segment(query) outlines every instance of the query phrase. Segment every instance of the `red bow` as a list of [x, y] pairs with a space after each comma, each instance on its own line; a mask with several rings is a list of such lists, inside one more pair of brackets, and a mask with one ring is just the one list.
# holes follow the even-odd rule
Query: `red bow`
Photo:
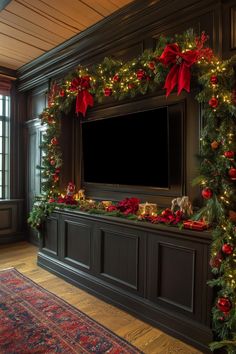
[[93, 97], [89, 92], [88, 90], [90, 87], [90, 77], [88, 76], [84, 76], [82, 77], [74, 78], [71, 83], [70, 90], [73, 91], [78, 91], [76, 98], [76, 111], [77, 115], [80, 111], [84, 117], [88, 106], [93, 106], [94, 102]]
[[168, 44], [165, 48], [162, 54], [159, 59], [165, 66], [172, 64], [174, 64], [167, 75], [164, 88], [166, 88], [166, 96], [169, 95], [176, 85], [178, 85], [178, 96], [184, 88], [189, 93], [190, 91], [190, 80], [191, 76], [190, 71], [190, 67], [195, 63], [197, 59], [199, 54], [197, 50], [189, 50], [183, 53], [180, 50], [179, 46], [176, 44]]

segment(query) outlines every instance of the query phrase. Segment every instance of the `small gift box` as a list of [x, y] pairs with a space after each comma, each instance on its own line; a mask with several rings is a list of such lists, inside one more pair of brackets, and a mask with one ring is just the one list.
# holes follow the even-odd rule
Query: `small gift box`
[[151, 203], [147, 203], [148, 202], [144, 203], [140, 203], [139, 205], [138, 214], [141, 215], [147, 215], [151, 216], [156, 215], [157, 211], [157, 204]]
[[199, 220], [199, 221], [190, 220], [186, 220], [185, 222], [184, 220], [183, 226], [184, 224], [184, 228], [188, 229], [197, 230], [201, 231], [207, 229], [209, 226], [209, 224], [204, 221]]
[[101, 201], [101, 203], [105, 209], [106, 209], [112, 205], [112, 202], [110, 201]]

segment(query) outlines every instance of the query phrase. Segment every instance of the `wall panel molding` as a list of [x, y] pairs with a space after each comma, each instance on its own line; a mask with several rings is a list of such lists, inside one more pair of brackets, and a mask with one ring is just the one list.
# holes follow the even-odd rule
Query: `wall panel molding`
[[24, 239], [27, 236], [23, 232], [24, 228], [23, 215], [23, 200], [17, 199], [12, 200], [0, 200], [0, 244]]

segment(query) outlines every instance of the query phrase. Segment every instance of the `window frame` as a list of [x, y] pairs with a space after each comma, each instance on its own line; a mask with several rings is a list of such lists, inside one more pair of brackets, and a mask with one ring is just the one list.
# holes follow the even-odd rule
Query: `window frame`
[[0, 120], [2, 128], [0, 131], [0, 155], [1, 159], [0, 170], [1, 177], [0, 190], [0, 200], [9, 199], [10, 197], [10, 106], [11, 100], [10, 95], [0, 95]]

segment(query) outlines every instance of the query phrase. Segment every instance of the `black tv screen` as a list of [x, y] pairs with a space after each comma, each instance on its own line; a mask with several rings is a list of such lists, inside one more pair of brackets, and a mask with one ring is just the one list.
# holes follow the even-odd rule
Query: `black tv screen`
[[82, 127], [83, 169], [84, 182], [124, 185], [141, 186], [164, 188], [168, 188], [169, 184], [169, 122], [168, 107], [161, 108], [140, 112], [124, 115], [126, 116], [111, 117], [103, 119], [83, 122]]

